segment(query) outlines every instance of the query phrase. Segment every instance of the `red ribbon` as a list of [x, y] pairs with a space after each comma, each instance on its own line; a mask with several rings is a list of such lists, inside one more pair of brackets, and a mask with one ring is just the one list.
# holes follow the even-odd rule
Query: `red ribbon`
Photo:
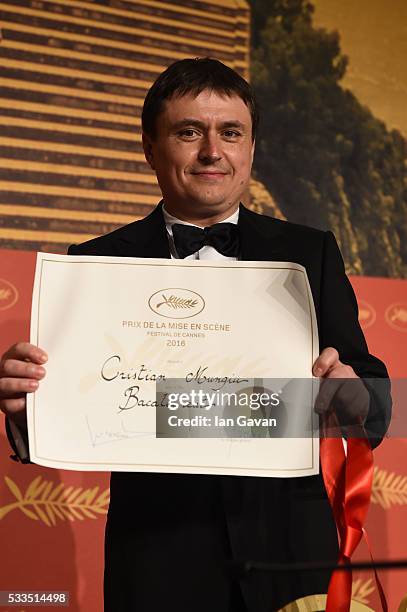
[[[326, 489], [333, 513], [339, 536], [340, 546], [338, 565], [350, 564], [352, 556], [365, 532], [364, 525], [369, 507], [373, 478], [373, 456], [370, 444], [366, 437], [351, 438], [347, 439], [347, 450], [346, 455], [341, 437], [322, 437], [320, 443], [320, 453], [322, 472]], [[334, 571], [331, 577], [326, 605], [326, 612], [349, 612], [351, 603], [352, 589], [352, 571]], [[384, 612], [388, 611], [387, 604], [381, 584], [375, 571], [376, 582]]]

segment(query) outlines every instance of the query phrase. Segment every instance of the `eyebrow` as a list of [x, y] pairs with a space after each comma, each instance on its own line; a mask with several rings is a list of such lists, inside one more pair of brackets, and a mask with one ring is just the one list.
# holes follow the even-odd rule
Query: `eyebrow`
[[[196, 119], [190, 118], [185, 118], [173, 124], [172, 129], [177, 130], [183, 127], [191, 126], [196, 127], [202, 129], [206, 129], [206, 124], [203, 122]], [[225, 121], [220, 124], [221, 129], [232, 128], [239, 128], [244, 132], [245, 128], [244, 124], [237, 120], [228, 120], [230, 121]]]

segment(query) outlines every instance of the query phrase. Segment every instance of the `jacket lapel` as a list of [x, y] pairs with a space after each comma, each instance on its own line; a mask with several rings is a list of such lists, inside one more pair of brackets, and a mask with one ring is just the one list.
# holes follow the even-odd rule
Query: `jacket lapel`
[[282, 261], [286, 260], [287, 248], [284, 239], [284, 235], [282, 230], [283, 226], [278, 220], [260, 215], [256, 214], [240, 204], [238, 225], [239, 231], [241, 260], [248, 261], [273, 261], [277, 260]]
[[128, 256], [150, 258], [171, 258], [167, 233], [162, 210], [162, 202], [160, 202], [148, 216], [123, 228], [119, 238], [121, 255]]

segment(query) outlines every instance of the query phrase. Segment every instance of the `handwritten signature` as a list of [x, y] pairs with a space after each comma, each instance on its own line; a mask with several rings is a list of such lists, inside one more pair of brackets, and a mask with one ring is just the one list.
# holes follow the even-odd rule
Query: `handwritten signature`
[[123, 419], [121, 419], [119, 428], [115, 430], [110, 428], [95, 432], [90, 425], [88, 417], [86, 417], [86, 421], [91, 441], [92, 446], [97, 446], [111, 443], [126, 439], [134, 438], [153, 437], [157, 436], [155, 431], [136, 431], [127, 429]]

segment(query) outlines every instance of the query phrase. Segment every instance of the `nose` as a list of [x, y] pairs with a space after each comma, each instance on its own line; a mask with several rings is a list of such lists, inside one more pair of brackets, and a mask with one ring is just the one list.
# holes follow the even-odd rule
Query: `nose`
[[199, 160], [203, 163], [210, 164], [220, 160], [222, 157], [221, 153], [220, 144], [218, 140], [217, 134], [208, 133], [205, 137], [201, 142], [201, 146], [198, 155]]

